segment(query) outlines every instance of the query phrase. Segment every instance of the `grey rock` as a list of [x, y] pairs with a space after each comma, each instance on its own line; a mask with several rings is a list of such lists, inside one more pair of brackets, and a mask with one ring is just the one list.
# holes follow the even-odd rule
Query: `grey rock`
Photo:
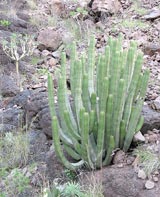
[[31, 90], [30, 90], [27, 89], [23, 91], [18, 93], [17, 95], [13, 97], [13, 99], [9, 102], [7, 107], [11, 108], [16, 105], [17, 106], [23, 108], [21, 109], [26, 109], [26, 107], [27, 103], [31, 96], [31, 92], [32, 94]]
[[28, 12], [26, 11], [22, 12], [22, 10], [18, 10], [17, 12], [17, 16], [21, 19], [25, 21], [29, 21], [31, 17], [30, 17]]
[[19, 108], [15, 107], [11, 108], [9, 108], [2, 110], [0, 110], [0, 133], [9, 132], [11, 132], [16, 129], [17, 130], [18, 128], [22, 128], [23, 124], [24, 126], [23, 110]]
[[[160, 187], [160, 183], [156, 183], [158, 184], [151, 190], [146, 190], [144, 186], [145, 184], [145, 180], [139, 179], [132, 166], [124, 166], [124, 167], [120, 169], [114, 165], [109, 167], [103, 168], [102, 170], [94, 172], [94, 177], [99, 178], [102, 183], [103, 188], [104, 192], [104, 196], [109, 197], [154, 197], [159, 197]], [[90, 177], [91, 178], [93, 175], [93, 171], [86, 176], [88, 177], [83, 179], [86, 184]]]
[[56, 178], [60, 177], [60, 176], [63, 172], [64, 168], [62, 164], [59, 161], [57, 157], [53, 148], [52, 148], [47, 152], [46, 156], [46, 160], [45, 161], [47, 165], [47, 174], [49, 178], [49, 179], [53, 181]]
[[126, 155], [125, 154], [122, 150], [120, 150], [116, 152], [113, 158], [113, 164], [119, 164], [123, 163]]
[[46, 91], [46, 88], [38, 88], [34, 90], [33, 89], [31, 93], [30, 100], [29, 98], [25, 107], [26, 111], [26, 115], [28, 120], [28, 122], [32, 122], [34, 118], [35, 118], [35, 119], [38, 123], [39, 125], [39, 117], [38, 117], [40, 112], [47, 106], [48, 106], [48, 95]]
[[52, 135], [51, 121], [50, 110], [49, 112], [49, 107], [44, 108], [40, 113], [39, 116], [39, 122], [41, 127], [43, 131], [46, 135], [51, 137]]
[[52, 56], [55, 58], [59, 59], [61, 54], [61, 52], [57, 50], [58, 51], [52, 52]]
[[117, 0], [112, 1], [108, 0], [94, 0], [92, 4], [92, 10], [95, 12], [101, 11], [102, 12], [114, 13], [114, 14], [120, 11], [122, 7], [119, 1]]
[[160, 45], [159, 44], [151, 43], [146, 44], [148, 45], [144, 45], [143, 50], [144, 54], [147, 55], [152, 56], [156, 53], [160, 53]]
[[37, 40], [39, 44], [38, 47], [41, 51], [46, 49], [50, 51], [50, 50], [53, 51], [57, 50], [60, 45], [61, 45], [62, 41], [61, 35], [57, 30], [51, 29], [47, 28], [49, 29], [45, 29], [39, 32], [39, 34]]
[[160, 127], [160, 112], [154, 110], [147, 105], [144, 105], [142, 110], [142, 114], [144, 117], [144, 124], [141, 130], [142, 133], [146, 133], [149, 130], [151, 130], [155, 128], [155, 129], [159, 129]]
[[12, 77], [15, 78], [15, 82], [17, 77], [16, 71], [16, 67], [14, 61], [10, 59], [10, 62], [9, 62], [4, 65], [3, 66], [3, 73], [6, 75], [14, 76]]
[[47, 172], [47, 167], [45, 163], [39, 162], [37, 166], [36, 165], [36, 169], [31, 178], [31, 184], [35, 186], [42, 187], [43, 183], [44, 185], [44, 181], [46, 182], [48, 181]]
[[11, 76], [5, 75], [0, 75], [0, 88], [1, 92], [0, 92], [3, 97], [11, 97], [16, 95], [19, 91], [19, 89], [16, 83]]
[[143, 15], [143, 19], [149, 20], [153, 20], [160, 17], [160, 10], [159, 9], [155, 9], [153, 10], [148, 14], [144, 16]]
[[143, 180], [147, 178], [147, 176], [144, 170], [143, 169], [139, 169], [138, 172], [138, 178], [143, 179]]
[[29, 153], [29, 161], [45, 161], [46, 153], [49, 149], [48, 145], [47, 144], [47, 139], [44, 133], [43, 132], [38, 130], [39, 131], [30, 130], [32, 131], [29, 131], [27, 135], [28, 135], [29, 143], [30, 152]]
[[129, 168], [123, 168], [120, 170], [116, 168], [109, 168], [108, 170], [104, 172], [104, 180], [103, 184], [105, 192], [104, 191], [105, 195], [103, 196], [113, 197], [117, 196], [118, 197], [126, 197], [131, 196], [129, 197], [134, 197], [138, 196], [139, 192], [139, 188], [142, 187], [142, 182], [140, 185], [138, 181], [136, 181], [136, 174]]
[[[46, 88], [36, 88], [38, 89], [30, 90], [25, 90], [22, 92], [20, 92], [9, 101], [5, 109], [0, 111], [0, 116], [1, 114], [0, 121], [0, 130], [10, 130], [11, 128], [15, 129], [18, 125], [18, 122], [15, 122], [15, 119], [19, 117], [18, 116], [22, 118], [24, 120], [22, 121], [19, 120], [23, 125], [26, 124], [28, 128], [33, 128], [36, 130], [40, 129], [50, 136], [51, 136], [51, 122], [49, 118], [49, 114], [50, 114], [48, 106], [48, 95], [46, 91]], [[47, 132], [45, 131], [47, 128]], [[46, 109], [46, 114], [45, 112]]]
[[28, 2], [27, 4], [27, 0], [14, 0], [10, 1], [10, 0], [8, 1], [8, 5], [16, 10], [22, 10], [20, 11], [28, 9], [29, 7]]
[[158, 96], [153, 102], [155, 109], [159, 111], [160, 109], [160, 96]]
[[145, 142], [145, 138], [139, 130], [134, 136], [133, 141], [136, 142]]
[[149, 190], [154, 188], [155, 185], [153, 181], [149, 180], [147, 180], [145, 184], [145, 188]]
[[[5, 65], [11, 62], [11, 59], [4, 53], [1, 42], [0, 45], [0, 66], [1, 64], [2, 68], [0, 68], [3, 72]], [[4, 34], [0, 32], [0, 39], [1, 37], [2, 39], [5, 34], [5, 31]]]

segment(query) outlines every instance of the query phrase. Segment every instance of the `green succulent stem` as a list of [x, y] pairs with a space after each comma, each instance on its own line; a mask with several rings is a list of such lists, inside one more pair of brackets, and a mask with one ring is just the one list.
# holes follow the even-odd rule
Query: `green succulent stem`
[[[126, 152], [129, 148], [133, 138], [134, 134], [140, 130], [143, 124], [144, 119], [141, 114], [149, 77], [149, 71], [145, 69], [142, 73], [143, 55], [137, 49], [136, 42], [131, 42], [130, 46], [128, 50], [123, 50], [122, 45], [122, 36], [119, 36], [118, 40], [111, 37], [110, 36], [104, 53], [96, 53], [95, 44], [95, 38], [91, 39], [88, 46], [87, 55], [78, 55], [75, 42], [72, 44], [70, 58], [70, 83], [71, 91], [67, 89], [66, 80], [66, 54], [63, 52], [61, 56], [61, 74], [58, 80], [58, 87], [57, 94], [58, 100], [57, 104], [58, 108], [58, 112], [56, 111], [54, 99], [55, 93], [54, 94], [53, 82], [51, 74], [48, 75], [48, 95], [52, 126], [52, 132], [55, 151], [64, 166], [72, 170], [79, 168], [85, 165], [90, 169], [97, 169], [110, 164], [112, 160], [115, 149], [119, 148]], [[67, 155], [75, 161], [75, 163], [71, 162], [68, 158]], [[64, 155], [63, 151], [64, 149], [66, 153]]]

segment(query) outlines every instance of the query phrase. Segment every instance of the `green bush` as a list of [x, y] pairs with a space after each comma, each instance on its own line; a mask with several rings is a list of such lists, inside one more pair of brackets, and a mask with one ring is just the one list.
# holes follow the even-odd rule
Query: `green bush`
[[24, 175], [18, 168], [14, 168], [16, 169], [13, 169], [9, 175], [5, 177], [3, 177], [3, 181], [2, 182], [4, 185], [3, 191], [0, 194], [0, 196], [9, 197], [13, 196], [17, 196], [22, 193], [28, 188], [29, 188], [29, 182], [30, 182], [29, 178]]
[[3, 27], [8, 26], [12, 23], [10, 21], [6, 20], [0, 20], [0, 26], [5, 26]]
[[[95, 39], [91, 39], [86, 56], [77, 54], [75, 44], [72, 44], [70, 64], [70, 81], [71, 91], [67, 90], [66, 79], [66, 54], [62, 52], [61, 63], [61, 73], [58, 79], [58, 88], [57, 92], [58, 102], [58, 113], [56, 113], [55, 108], [53, 82], [51, 75], [49, 73], [48, 80], [49, 104], [52, 121], [52, 130], [55, 149], [56, 153], [64, 165], [68, 168], [73, 170], [82, 166], [85, 165], [92, 169], [99, 168], [111, 163], [113, 151], [117, 148], [127, 151], [129, 148], [135, 133], [140, 130], [143, 123], [143, 118], [141, 115], [141, 111], [146, 91], [149, 74], [148, 69], [142, 72], [143, 54], [137, 50], [135, 42], [131, 42], [128, 50], [123, 50], [122, 45], [122, 38], [114, 39], [111, 36], [108, 41], [104, 54], [96, 54], [95, 45]], [[61, 145], [62, 143], [65, 150], [76, 162], [72, 163], [65, 157]]]
[[14, 135], [13, 133], [9, 132], [4, 135], [6, 136], [0, 138], [0, 170], [4, 168], [8, 169], [21, 166], [22, 165], [26, 164], [27, 160], [28, 160], [29, 148], [29, 143], [28, 139], [27, 134], [17, 133]]

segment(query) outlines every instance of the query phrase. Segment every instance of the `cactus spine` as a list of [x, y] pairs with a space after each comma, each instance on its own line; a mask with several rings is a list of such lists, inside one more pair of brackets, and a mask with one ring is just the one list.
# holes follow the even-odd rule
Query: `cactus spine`
[[[141, 117], [141, 111], [149, 77], [149, 70], [142, 71], [141, 73], [143, 56], [142, 53], [137, 51], [136, 45], [133, 41], [128, 50], [122, 50], [122, 38], [114, 39], [110, 37], [106, 48], [104, 54], [98, 54], [96, 59], [95, 46], [95, 40], [91, 39], [88, 51], [87, 58], [83, 57], [78, 58], [76, 51], [76, 47], [75, 43], [72, 44], [70, 64], [70, 71], [71, 93], [67, 90], [66, 81], [66, 57], [65, 53], [62, 53], [61, 62], [61, 75], [58, 81], [58, 116], [55, 110], [53, 84], [51, 74], [48, 75], [48, 82], [49, 104], [51, 114], [53, 139], [56, 153], [64, 165], [68, 168], [73, 170], [82, 166], [85, 165], [92, 169], [99, 168], [110, 163], [112, 159], [112, 153], [116, 148], [120, 148], [126, 151], [129, 149], [134, 134], [140, 129], [143, 124], [143, 117]], [[65, 156], [62, 150], [61, 143], [62, 143], [65, 150], [75, 161], [75, 163], [71, 163]], [[69, 98], [72, 98], [73, 102], [72, 108]]]

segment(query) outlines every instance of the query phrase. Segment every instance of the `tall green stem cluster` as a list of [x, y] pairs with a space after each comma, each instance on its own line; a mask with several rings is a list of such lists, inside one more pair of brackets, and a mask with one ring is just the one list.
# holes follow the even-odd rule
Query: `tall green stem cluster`
[[[98, 168], [110, 164], [112, 158], [112, 154], [115, 149], [119, 148], [126, 152], [129, 148], [135, 133], [141, 129], [143, 122], [143, 118], [141, 115], [141, 111], [146, 91], [149, 74], [148, 70], [141, 72], [143, 60], [143, 54], [137, 50], [136, 44], [132, 41], [128, 50], [123, 50], [121, 37], [114, 39], [110, 37], [104, 53], [96, 55], [95, 44], [95, 40], [91, 39], [86, 56], [79, 57], [76, 51], [76, 44], [72, 45], [70, 64], [70, 75], [71, 91], [67, 90], [66, 79], [66, 54], [62, 52], [61, 63], [61, 74], [58, 80], [58, 89], [57, 93], [58, 101], [58, 116], [56, 113], [55, 109], [53, 81], [51, 75], [48, 76], [48, 83], [49, 103], [52, 121], [52, 130], [55, 149], [58, 156], [66, 167], [70, 169], [74, 169], [85, 164], [92, 169]], [[71, 156], [76, 163], [71, 163], [65, 156], [62, 150], [61, 143], [69, 156]], [[71, 106], [70, 98], [73, 100], [73, 106]]]

